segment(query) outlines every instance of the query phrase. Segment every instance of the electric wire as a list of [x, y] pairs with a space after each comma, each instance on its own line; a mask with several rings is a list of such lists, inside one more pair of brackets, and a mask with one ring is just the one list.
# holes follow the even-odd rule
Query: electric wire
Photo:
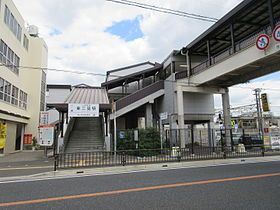
[[[29, 69], [34, 70], [48, 71], [59, 72], [74, 74], [82, 75], [95, 76], [106, 77], [109, 75], [102, 73], [98, 73], [83, 71], [69, 70], [65, 69], [51, 68], [46, 67], [18, 66], [4, 64], [0, 64], [0, 66], [9, 67], [14, 67], [25, 70]], [[166, 82], [176, 83], [179, 84], [186, 85], [186, 84], [195, 86], [196, 85], [200, 85], [199, 83], [195, 83], [187, 81], [186, 82], [170, 80], [169, 79], [165, 79]], [[238, 85], [237, 85], [229, 87], [231, 88], [248, 89], [253, 90], [259, 87], [245, 87]], [[260, 87], [259, 89], [263, 90], [276, 91], [280, 91], [280, 89], [278, 88], [266, 88]], [[120, 78], [124, 77], [122, 76], [117, 75], [113, 74], [110, 74], [110, 77], [113, 77], [117, 79]], [[127, 79], [139, 79], [139, 77], [130, 77]], [[216, 83], [217, 87], [215, 88], [222, 88], [217, 86], [222, 85], [224, 85], [222, 83], [218, 84], [219, 83]]]
[[218, 19], [216, 18], [199, 15], [185, 12], [177, 10], [173, 10], [168, 8], [160, 7], [152, 5], [141, 3], [131, 1], [123, 0], [106, 0], [106, 1], [120, 4], [137, 7], [144, 9], [145, 9], [158, 12], [180, 16], [182, 17], [194, 19], [202, 21], [210, 22], [214, 23], [218, 21]]

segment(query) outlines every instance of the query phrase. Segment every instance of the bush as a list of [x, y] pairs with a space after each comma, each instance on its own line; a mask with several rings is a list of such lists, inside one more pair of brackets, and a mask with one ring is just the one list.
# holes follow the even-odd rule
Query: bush
[[[160, 138], [160, 132], [158, 131], [154, 128], [148, 128], [146, 129], [139, 129], [138, 138], [139, 136], [139, 141], [134, 141], [134, 130], [132, 130], [120, 131], [124, 133], [121, 134], [123, 138], [120, 138], [120, 133], [119, 133], [117, 141], [117, 149], [120, 150], [145, 150], [160, 149], [161, 145]], [[136, 153], [140, 155], [138, 156], [143, 156], [143, 152], [145, 153], [145, 155], [149, 154], [153, 151], [151, 151], [140, 151]], [[136, 148], [136, 144], [138, 144], [138, 149]]]

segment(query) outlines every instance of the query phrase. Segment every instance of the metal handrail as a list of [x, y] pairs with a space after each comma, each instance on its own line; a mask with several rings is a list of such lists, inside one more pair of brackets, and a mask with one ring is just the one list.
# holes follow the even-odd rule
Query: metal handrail
[[116, 101], [116, 109], [119, 110], [129, 105], [154, 93], [162, 89], [164, 89], [164, 82], [165, 81], [161, 80], [146, 87], [131, 94], [127, 96]]

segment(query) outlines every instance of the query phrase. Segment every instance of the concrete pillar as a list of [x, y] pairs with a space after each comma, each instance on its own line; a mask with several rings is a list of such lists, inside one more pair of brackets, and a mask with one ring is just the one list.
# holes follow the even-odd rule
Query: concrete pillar
[[231, 126], [230, 106], [229, 97], [229, 91], [227, 87], [224, 94], [222, 94], [223, 111], [224, 117], [224, 121], [225, 133], [225, 137], [224, 142], [227, 147], [231, 146], [231, 138], [230, 134]]
[[153, 127], [153, 117], [152, 108], [152, 104], [150, 103], [149, 102], [146, 106], [146, 119], [145, 117], [146, 128]]
[[177, 86], [177, 99], [178, 121], [178, 128], [180, 131], [180, 146], [181, 148], [185, 148], [185, 132], [184, 115], [184, 110], [183, 97], [183, 93], [182, 88], [181, 86]]

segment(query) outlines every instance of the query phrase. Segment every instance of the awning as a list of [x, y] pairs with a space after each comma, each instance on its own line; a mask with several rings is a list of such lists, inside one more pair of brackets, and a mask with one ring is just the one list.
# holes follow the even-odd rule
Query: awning
[[99, 104], [100, 106], [100, 110], [105, 110], [110, 109], [110, 105], [106, 89], [98, 87], [94, 87], [83, 85], [81, 86], [75, 86], [73, 90], [71, 92], [67, 97], [65, 101], [65, 104]]

